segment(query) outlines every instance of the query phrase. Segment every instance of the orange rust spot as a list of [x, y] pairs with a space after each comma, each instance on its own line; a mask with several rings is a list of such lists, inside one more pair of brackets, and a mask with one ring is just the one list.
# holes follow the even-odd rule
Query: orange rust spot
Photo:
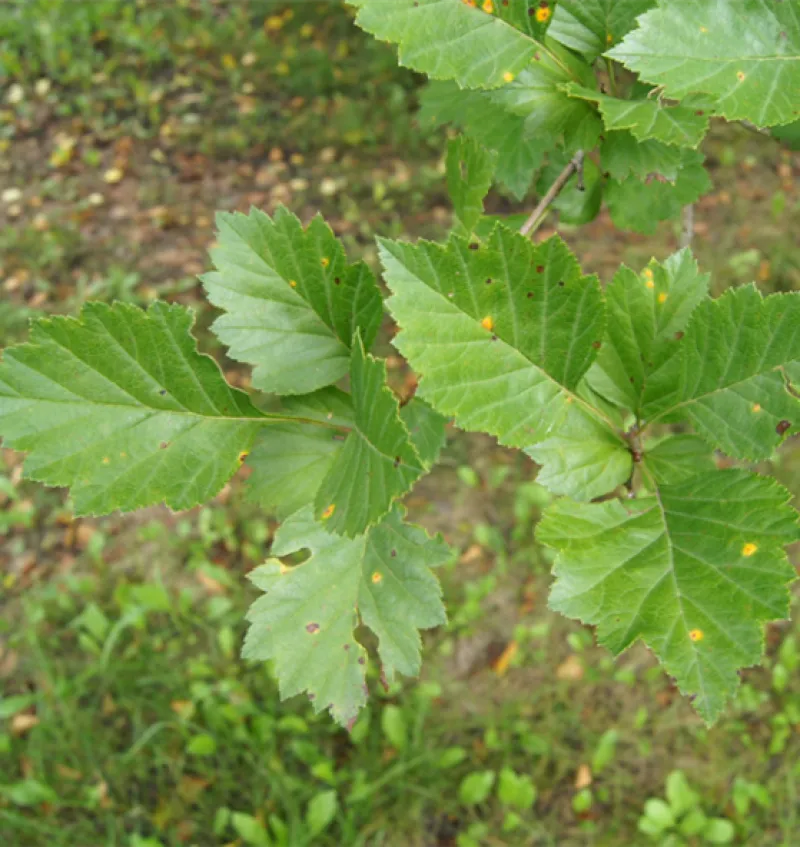
[[371, 580], [373, 584], [377, 584], [381, 582], [383, 578], [381, 573], [377, 571], [372, 574], [371, 579]]
[[482, 5], [483, 11], [491, 15], [494, 11], [494, 5], [492, 0], [485, 0]]
[[552, 12], [550, 8], [546, 6], [538, 8], [535, 14], [536, 20], [540, 23], [545, 23], [550, 19]]
[[290, 280], [289, 283], [292, 288], [296, 288], [297, 286], [297, 282], [294, 280]]
[[491, 331], [494, 327], [494, 322], [492, 316], [487, 316], [482, 319], [481, 323], [482, 327], [486, 329], [487, 331]]
[[740, 71], [738, 71], [736, 75], [738, 80], [740, 81], [740, 82], [745, 80], [746, 76], [744, 72]]
[[662, 304], [666, 302], [667, 298], [668, 295], [663, 292], [658, 295], [657, 299], [659, 304]]
[[758, 547], [755, 543], [750, 542], [743, 544], [742, 551], [742, 555], [746, 557], [750, 557], [758, 551]]
[[243, 451], [239, 453], [238, 458], [239, 463], [245, 462], [244, 461], [249, 454], [249, 452], [247, 451]]
[[505, 82], [509, 83], [513, 81], [515, 79], [515, 75], [512, 73], [507, 71], [503, 74], [503, 78]]
[[330, 259], [327, 257], [323, 257], [321, 260], [321, 264], [323, 268], [327, 268], [330, 264]]
[[693, 629], [689, 631], [689, 636], [692, 641], [695, 642], [701, 641], [704, 637], [704, 632], [700, 629]]
[[609, 45], [613, 43], [613, 36], [611, 33], [607, 33], [606, 38], [606, 43]]
[[757, 403], [756, 403], [752, 406], [752, 410], [755, 414], [756, 413], [760, 412], [762, 407]]
[[333, 514], [336, 508], [335, 504], [330, 504], [323, 512], [321, 516], [323, 520], [329, 519]]

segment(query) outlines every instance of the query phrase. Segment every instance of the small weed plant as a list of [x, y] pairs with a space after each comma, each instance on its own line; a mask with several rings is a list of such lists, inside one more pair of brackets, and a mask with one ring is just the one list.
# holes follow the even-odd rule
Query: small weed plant
[[[699, 148], [712, 120], [743, 121], [762, 134], [793, 138], [800, 108], [800, 6], [796, 0], [483, 0], [355, 0], [357, 25], [397, 47], [400, 63], [430, 76], [420, 120], [455, 124], [462, 133], [448, 144], [446, 178], [454, 209], [454, 228], [446, 243], [378, 240], [388, 300], [365, 263], [350, 264], [332, 231], [318, 216], [305, 227], [287, 210], [219, 215], [213, 270], [202, 278], [209, 301], [223, 313], [212, 328], [232, 359], [252, 366], [252, 393], [228, 386], [215, 362], [197, 351], [188, 309], [158, 301], [145, 311], [125, 303], [87, 303], [78, 317], [37, 320], [27, 343], [6, 349], [0, 369], [0, 432], [7, 447], [26, 452], [27, 478], [70, 488], [76, 514], [97, 515], [163, 503], [178, 511], [212, 499], [245, 461], [251, 497], [282, 520], [269, 561], [250, 575], [263, 594], [251, 608], [244, 656], [273, 663], [283, 697], [303, 692], [342, 725], [352, 725], [368, 694], [363, 627], [373, 632], [383, 680], [419, 673], [422, 631], [446, 621], [435, 569], [452, 555], [445, 543], [406, 521], [400, 500], [437, 461], [448, 420], [464, 431], [487, 433], [539, 464], [538, 481], [557, 496], [540, 521], [538, 539], [556, 550], [551, 607], [595, 627], [598, 640], [616, 654], [641, 638], [708, 724], [716, 720], [738, 685], [740, 668], [760, 662], [764, 622], [787, 617], [792, 569], [784, 548], [799, 537], [788, 491], [751, 467], [767, 460], [800, 423], [800, 293], [762, 295], [750, 284], [714, 298], [690, 251], [693, 203], [711, 186]], [[651, 233], [659, 221], [683, 215], [684, 250], [637, 271], [623, 266], [606, 286], [585, 273], [558, 234], [537, 243], [534, 237], [552, 210], [567, 224], [589, 223], [605, 204], [616, 227]], [[402, 404], [387, 383], [385, 362], [370, 353], [386, 309], [399, 328], [393, 343], [419, 378], [417, 394]], [[696, 824], [708, 843], [725, 843], [726, 822], [706, 818], [697, 808], [652, 801], [641, 827], [654, 835]], [[533, 186], [540, 201], [520, 229], [484, 214], [483, 199], [494, 183], [521, 200]], [[475, 802], [491, 789], [494, 777], [479, 774], [460, 790]], [[531, 790], [505, 775], [502, 789], [510, 797]]]

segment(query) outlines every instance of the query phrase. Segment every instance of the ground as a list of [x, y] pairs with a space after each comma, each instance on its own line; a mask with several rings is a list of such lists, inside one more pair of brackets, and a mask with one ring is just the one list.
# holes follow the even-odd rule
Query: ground
[[[747, 671], [735, 706], [715, 728], [706, 730], [643, 647], [614, 660], [594, 644], [592, 631], [547, 611], [550, 557], [532, 538], [537, 517], [548, 499], [525, 457], [453, 430], [440, 467], [407, 498], [412, 518], [444, 534], [460, 553], [441, 573], [451, 623], [426, 637], [422, 680], [403, 680], [386, 691], [371, 678], [372, 704], [348, 735], [300, 698], [281, 704], [268, 669], [238, 660], [246, 609], [254, 595], [243, 575], [265, 558], [276, 524], [243, 499], [239, 477], [208, 507], [177, 516], [160, 509], [99, 520], [75, 520], [66, 496], [22, 481], [21, 456], [5, 450], [0, 467], [0, 842], [18, 847], [121, 845], [384, 845], [388, 847], [700, 844], [690, 833], [660, 842], [639, 831], [640, 819], [665, 812], [655, 798], [674, 800], [684, 772], [703, 814], [720, 820], [717, 843], [767, 846], [800, 844], [798, 626], [783, 622], [768, 628], [765, 666]], [[305, 220], [321, 210], [353, 254], [375, 261], [373, 236], [442, 236], [451, 223], [441, 160], [445, 131], [422, 130], [413, 120], [421, 78], [397, 67], [393, 51], [361, 35], [338, 5], [269, 3], [27, 0], [0, 9], [0, 345], [22, 339], [33, 314], [76, 311], [86, 299], [124, 299], [143, 305], [158, 296], [195, 307], [201, 346], [220, 358], [230, 380], [246, 386], [246, 373], [225, 358], [206, 329], [213, 315], [197, 283], [214, 237], [213, 211], [287, 205]], [[755, 279], [765, 291], [800, 289], [798, 156], [756, 133], [721, 124], [705, 147], [715, 190], [698, 204], [694, 249], [717, 291]], [[615, 231], [603, 214], [587, 228], [560, 230], [587, 269], [607, 281], [621, 261], [638, 266], [675, 250], [680, 224], [666, 223], [650, 238]], [[800, 451], [789, 444], [774, 471], [799, 493]], [[489, 208], [500, 213], [531, 209], [494, 193]], [[397, 357], [389, 359], [394, 383], [401, 387], [406, 373]], [[391, 356], [389, 325], [380, 352]]]

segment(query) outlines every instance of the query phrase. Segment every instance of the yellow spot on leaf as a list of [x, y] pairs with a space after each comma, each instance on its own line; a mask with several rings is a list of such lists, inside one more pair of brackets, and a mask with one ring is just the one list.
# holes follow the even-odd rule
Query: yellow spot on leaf
[[514, 73], [509, 72], [505, 72], [503, 76], [504, 81], [509, 83], [513, 81], [515, 77]]
[[535, 18], [538, 22], [543, 23], [547, 22], [551, 16], [552, 13], [550, 7], [541, 7], [536, 10]]
[[292, 288], [296, 288], [297, 284], [298, 283], [294, 280], [290, 280], [289, 283]]
[[324, 257], [321, 259], [321, 263], [322, 267], [326, 268], [328, 267], [330, 263], [330, 259], [328, 257]]
[[492, 330], [494, 326], [494, 322], [492, 316], [487, 316], [482, 319], [481, 323], [482, 327], [488, 331]]
[[708, 31], [709, 30], [705, 27], [700, 25], [699, 29], [701, 33], [707, 33]]
[[120, 453], [120, 457], [124, 459], [125, 458], [127, 458], [127, 453], [123, 451], [123, 452]]
[[746, 76], [744, 72], [740, 71], [738, 71], [736, 75], [738, 80], [740, 81], [740, 82], [745, 80]]
[[249, 454], [248, 451], [243, 451], [239, 453], [238, 460], [240, 463], [244, 462], [244, 461]]
[[609, 45], [613, 43], [613, 36], [611, 33], [607, 33], [606, 38], [606, 43]]
[[757, 413], [761, 411], [761, 405], [757, 403], [752, 406], [752, 412]]
[[643, 272], [643, 276], [645, 280], [646, 287], [650, 289], [654, 289], [655, 285], [653, 278], [653, 271], [649, 268], [645, 268]]
[[102, 463], [105, 465], [106, 465], [110, 464], [110, 459], [109, 457], [105, 457], [102, 459]]
[[695, 642], [701, 641], [704, 637], [704, 632], [700, 629], [693, 629], [689, 631], [689, 636], [692, 641]]
[[662, 304], [666, 302], [668, 296], [666, 293], [662, 292], [658, 295], [657, 299], [659, 304]]
[[484, 0], [482, 7], [483, 11], [491, 15], [494, 11], [494, 5], [492, 0]]
[[381, 573], [377, 571], [372, 574], [372, 575], [371, 579], [372, 583], [377, 584], [381, 582], [383, 578]]
[[280, 563], [279, 567], [281, 575], [288, 573], [291, 569], [282, 563]]
[[323, 520], [329, 519], [333, 514], [335, 510], [335, 504], [330, 504], [323, 512], [321, 516]]
[[755, 543], [750, 542], [743, 544], [742, 551], [742, 556], [749, 557], [756, 553], [758, 549], [758, 547]]

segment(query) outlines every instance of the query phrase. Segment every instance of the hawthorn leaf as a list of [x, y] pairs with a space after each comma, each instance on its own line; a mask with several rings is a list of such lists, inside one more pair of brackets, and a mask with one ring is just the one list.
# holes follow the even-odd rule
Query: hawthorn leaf
[[398, 64], [426, 74], [433, 79], [452, 79], [462, 88], [493, 88], [502, 85], [526, 67], [541, 47], [527, 35], [495, 16], [459, 0], [347, 0], [358, 9], [356, 24], [380, 40], [398, 44]]
[[800, 88], [800, 18], [796, 2], [773, 2], [769, 0], [738, 0], [737, 4], [725, 0], [660, 0], [657, 6], [638, 18], [638, 27], [607, 53], [649, 82], [663, 87], [667, 96], [676, 100], [697, 92], [715, 97], [719, 114], [730, 120], [748, 120], [759, 126], [783, 124], [796, 120], [798, 105], [797, 93]]
[[[492, 3], [494, 13], [501, 19], [538, 41], [543, 40], [553, 19], [553, 11], [558, 5], [558, 0], [510, 0]], [[484, 6], [480, 2], [478, 6]]]
[[635, 26], [637, 17], [655, 5], [655, 0], [560, 0], [556, 8], [548, 34], [562, 44], [585, 55], [588, 60], [592, 61], [624, 36]]
[[667, 145], [657, 141], [637, 141], [628, 130], [606, 132], [600, 151], [602, 169], [615, 180], [623, 181], [632, 175], [642, 180], [659, 176], [671, 182], [676, 180], [683, 165], [683, 154], [680, 148]]
[[774, 481], [736, 469], [700, 474], [675, 485], [656, 485], [654, 495], [634, 501], [615, 500], [594, 504], [579, 504], [563, 498], [548, 507], [538, 527], [537, 539], [558, 551], [550, 606], [556, 611], [597, 627], [597, 640], [617, 655], [640, 638], [650, 647], [708, 725], [715, 721], [738, 685], [738, 669], [759, 662], [763, 649], [763, 622], [787, 617], [789, 604], [788, 584], [796, 576], [783, 548], [798, 539], [797, 514], [789, 504], [790, 494]]
[[326, 424], [322, 426], [312, 423], [274, 424], [261, 430], [246, 461], [252, 472], [246, 482], [247, 497], [282, 518], [313, 502], [320, 485], [332, 466], [336, 454], [341, 450], [346, 434], [353, 426], [352, 402], [349, 395], [334, 387], [330, 386], [308, 395], [293, 396], [282, 399], [282, 410], [285, 414]]
[[642, 142], [652, 139], [667, 145], [696, 148], [708, 131], [709, 115], [707, 110], [680, 104], [664, 104], [653, 98], [623, 100], [573, 83], [564, 85], [564, 91], [568, 96], [597, 103], [605, 126], [607, 130], [629, 130], [633, 137]]
[[84, 515], [126, 511], [164, 502], [174, 510], [188, 509], [215, 496], [237, 469], [262, 425], [274, 424], [275, 416], [265, 416], [252, 405], [247, 395], [228, 386], [214, 360], [198, 353], [191, 332], [193, 314], [184, 307], [155, 303], [146, 312], [130, 305], [89, 302], [77, 318], [57, 317], [35, 321], [29, 343], [7, 348], [0, 369], [0, 431], [6, 447], [30, 453], [25, 462], [25, 476], [51, 486], [70, 486], [76, 514]]
[[211, 327], [233, 359], [253, 365], [253, 386], [265, 392], [287, 395], [308, 393], [339, 380], [348, 372], [352, 335], [358, 327], [367, 348], [371, 347], [382, 318], [382, 299], [372, 273], [363, 262], [348, 266], [343, 248], [323, 219], [316, 215], [305, 230], [297, 218], [281, 206], [272, 217], [254, 208], [248, 215], [223, 213], [217, 215], [218, 245], [210, 251], [216, 269], [202, 277], [209, 300], [225, 313]]
[[408, 431], [412, 441], [425, 468], [429, 469], [438, 461], [439, 455], [446, 441], [446, 418], [439, 414], [421, 399], [414, 397], [400, 409], [400, 416]]
[[322, 482], [315, 498], [315, 513], [329, 531], [353, 537], [362, 533], [388, 512], [394, 500], [408, 492], [414, 483], [427, 470], [400, 415], [398, 401], [386, 382], [386, 368], [384, 362], [366, 354], [357, 336], [353, 348], [350, 376], [353, 407], [353, 427]]
[[274, 661], [282, 698], [306, 691], [318, 712], [327, 707], [339, 724], [350, 725], [366, 700], [365, 670], [366, 652], [353, 635], [360, 621], [378, 637], [378, 653], [387, 680], [398, 674], [415, 675], [419, 672], [421, 643], [418, 630], [435, 627], [446, 622], [439, 584], [431, 569], [450, 559], [451, 551], [440, 537], [430, 538], [422, 529], [404, 522], [398, 507], [365, 534], [351, 539], [329, 533], [324, 525], [314, 520], [311, 508], [304, 508], [287, 519], [276, 534], [271, 554], [281, 558], [308, 548], [312, 555], [301, 564], [288, 568], [273, 558], [249, 575], [254, 584], [267, 593], [255, 602], [247, 615], [250, 626], [243, 646], [243, 658]]
[[678, 355], [684, 331], [693, 312], [700, 302], [707, 298], [709, 275], [700, 273], [691, 251], [687, 248], [672, 255], [662, 264], [652, 260], [640, 275], [623, 265], [605, 290], [607, 315], [606, 334], [597, 358], [587, 375], [587, 382], [602, 396], [642, 417], [646, 392], [655, 397], [677, 390], [680, 378]]
[[800, 399], [787, 386], [784, 367], [800, 359], [800, 293], [776, 294], [763, 298], [753, 284], [736, 289], [728, 289], [719, 299], [702, 301], [693, 314], [681, 343], [678, 379], [675, 390], [670, 392], [658, 385], [645, 392], [642, 413], [650, 420], [688, 420], [711, 445], [734, 457], [754, 461], [768, 458], [786, 435], [797, 432], [800, 427]]
[[[494, 434], [503, 445], [527, 449], [531, 455], [558, 455], [559, 467], [543, 471], [560, 492], [587, 499], [607, 493], [630, 476], [631, 456], [610, 423], [574, 391], [594, 359], [604, 323], [602, 295], [596, 277], [583, 276], [575, 258], [559, 237], [535, 246], [523, 236], [498, 225], [486, 244], [472, 250], [464, 240], [452, 236], [445, 246], [422, 241], [415, 245], [385, 240], [379, 242], [386, 281], [392, 293], [387, 305], [401, 329], [393, 342], [420, 376], [418, 394], [442, 414], [453, 417], [462, 429]], [[587, 448], [574, 457], [551, 439], [561, 433], [581, 433], [581, 438], [595, 439], [596, 467], [585, 467]], [[609, 435], [617, 442], [609, 449]]]
[[546, 150], [542, 139], [528, 133], [524, 116], [511, 113], [495, 99], [495, 91], [461, 90], [455, 83], [447, 81], [432, 81], [422, 92], [418, 120], [422, 126], [436, 126], [446, 123], [452, 123], [483, 146], [497, 153], [495, 172], [495, 179], [518, 199], [522, 199], [527, 192], [534, 174], [540, 167]]
[[[577, 173], [572, 175], [550, 205], [552, 209], [558, 211], [560, 223], [578, 225], [590, 223], [598, 214], [602, 203], [603, 187], [602, 175], [598, 167], [592, 159], [586, 158], [583, 163], [582, 172], [580, 181]], [[550, 155], [548, 163], [542, 170], [537, 181], [537, 191], [542, 197], [558, 177], [572, 157], [560, 152]]]
[[713, 472], [717, 467], [713, 457], [713, 452], [705, 440], [695, 434], [673, 434], [661, 439], [653, 445], [646, 445], [643, 459], [647, 468], [658, 483], [669, 484], [678, 483], [702, 473]]
[[654, 233], [660, 221], [678, 216], [684, 206], [694, 203], [698, 198], [710, 190], [711, 182], [707, 172], [702, 163], [702, 155], [690, 150], [684, 150], [682, 166], [673, 182], [659, 178], [643, 181], [632, 175], [621, 181], [610, 179], [604, 193], [612, 220], [617, 227], [647, 234]]
[[448, 189], [454, 208], [455, 222], [454, 231], [461, 235], [469, 236], [483, 213], [483, 202], [491, 186], [497, 154], [493, 151], [486, 150], [473, 140], [463, 135], [449, 141], [446, 162], [446, 178]]

